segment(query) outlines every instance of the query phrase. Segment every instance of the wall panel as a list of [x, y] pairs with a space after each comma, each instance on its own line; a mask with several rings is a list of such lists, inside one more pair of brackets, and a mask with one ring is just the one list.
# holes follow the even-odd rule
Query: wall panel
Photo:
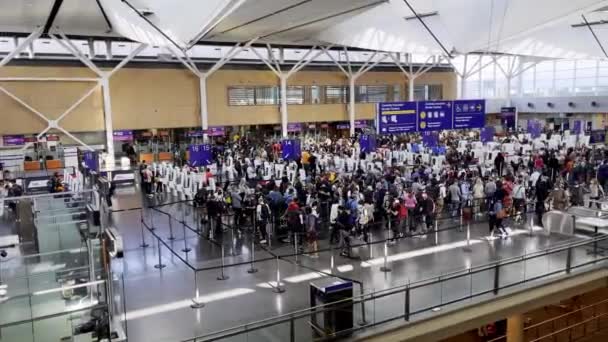
[[[162, 68], [133, 68], [125, 67], [111, 78], [110, 83], [113, 111], [114, 129], [135, 129], [193, 127], [201, 125], [198, 79], [187, 70]], [[257, 106], [228, 106], [227, 90], [228, 86], [280, 85], [275, 74], [268, 70], [238, 70], [222, 69], [208, 78], [209, 125], [235, 125], [280, 124], [280, 111], [278, 105]], [[53, 118], [58, 116], [91, 87], [93, 83], [71, 82], [2, 82], [1, 84], [37, 109]], [[46, 125], [32, 113], [0, 92], [0, 134], [38, 133]], [[61, 123], [67, 130], [78, 132], [103, 131], [104, 123], [103, 104], [101, 90], [98, 89]], [[324, 105], [289, 105], [289, 122], [348, 121], [348, 104], [328, 104]], [[72, 67], [30, 67], [7, 67], [0, 69], [0, 76], [59, 77], [96, 77], [88, 68]], [[348, 79], [339, 71], [304, 71], [295, 74], [289, 81], [289, 85], [348, 85]], [[357, 81], [359, 85], [383, 84], [387, 85], [400, 84], [402, 98], [407, 97], [407, 80], [401, 72], [368, 72]], [[456, 77], [453, 73], [439, 72], [422, 75], [416, 82], [420, 84], [442, 84], [445, 99], [456, 98]], [[375, 115], [375, 104], [356, 104], [356, 119], [373, 119]]]
[[173, 69], [146, 69], [124, 68], [116, 73], [110, 80], [110, 84], [113, 115], [113, 122], [115, 129], [173, 128], [196, 126], [200, 125], [199, 112], [199, 102], [198, 79], [187, 70]]
[[[0, 85], [20, 98], [26, 103], [43, 114], [50, 119], [55, 119], [95, 85], [95, 82], [72, 82], [58, 81], [38, 82], [25, 81], [14, 82], [0, 82]], [[36, 115], [3, 93], [0, 93], [0, 134], [9, 134], [38, 133], [46, 127], [46, 123]], [[101, 90], [97, 89], [86, 99], [60, 122], [61, 126], [70, 131], [94, 131], [103, 130], [104, 126], [102, 97]], [[96, 77], [87, 68], [65, 67], [5, 67], [0, 69], [0, 77]]]

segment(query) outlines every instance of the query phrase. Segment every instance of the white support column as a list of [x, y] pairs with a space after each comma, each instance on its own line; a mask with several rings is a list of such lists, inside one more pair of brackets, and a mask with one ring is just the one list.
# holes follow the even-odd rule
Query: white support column
[[350, 131], [350, 135], [351, 137], [355, 135], [355, 117], [356, 113], [355, 108], [356, 103], [355, 98], [355, 93], [356, 89], [355, 85], [356, 79], [354, 76], [350, 76], [352, 77], [349, 77], [349, 95], [350, 99], [349, 104], [349, 115]]
[[[102, 84], [103, 101], [104, 107], [104, 113], [106, 137], [107, 153], [110, 157], [111, 162], [115, 160], [115, 154], [113, 134], [113, 115], [111, 103], [110, 86], [108, 77], [104, 77], [101, 82]], [[110, 166], [115, 166], [113, 165], [107, 165]]]
[[357, 79], [390, 56], [391, 58], [396, 59], [393, 55], [389, 53], [373, 62], [373, 60], [379, 52], [375, 51], [359, 69], [359, 70], [353, 73], [352, 65], [346, 47], [343, 47], [345, 60], [347, 68], [346, 70], [326, 49], [326, 54], [340, 70], [344, 73], [348, 80], [349, 84], [349, 100], [348, 111], [350, 131], [350, 135], [354, 137], [355, 131], [356, 105], [355, 89], [356, 91], [356, 83]]
[[287, 88], [288, 74], [282, 73], [279, 78], [280, 80], [281, 110], [281, 124], [282, 130], [281, 128], [283, 138], [288, 138], [288, 118], [287, 95]]
[[283, 72], [281, 69], [279, 60], [275, 58], [270, 45], [267, 43], [268, 58], [263, 57], [255, 48], [253, 51], [269, 68], [269, 69], [275, 73], [279, 79], [280, 83], [280, 91], [281, 99], [280, 108], [282, 137], [287, 139], [288, 135], [287, 126], [288, 128], [288, 116], [287, 93], [287, 83], [289, 78], [298, 72], [315, 59], [322, 54], [327, 52], [330, 47], [321, 48], [319, 52], [309, 59], [308, 56], [314, 51], [316, 47], [311, 48], [288, 72]]
[[201, 74], [199, 78], [199, 86], [200, 106], [201, 124], [203, 132], [203, 139], [206, 144], [208, 141], [208, 136], [207, 131], [209, 127], [208, 124], [208, 113], [207, 90], [207, 74]]
[[460, 100], [465, 98], [467, 93], [466, 88], [466, 81], [468, 77], [467, 73], [468, 55], [464, 55], [464, 63], [463, 72], [461, 78], [460, 97], [459, 95]]
[[402, 64], [401, 60], [390, 53], [389, 55], [397, 66], [402, 72], [408, 80], [408, 101], [414, 101], [415, 85], [415, 80], [420, 76], [427, 72], [440, 63], [441, 63], [442, 57], [433, 56], [429, 57], [423, 65], [421, 65], [417, 72], [414, 72], [413, 65], [413, 61], [410, 53], [406, 55], [407, 66], [409, 71], [406, 71]]
[[229, 50], [228, 53], [217, 62], [211, 68], [205, 72], [200, 72], [186, 54], [187, 62], [182, 59], [179, 60], [199, 78], [199, 89], [200, 107], [201, 127], [203, 131], [203, 141], [208, 144], [208, 135], [207, 130], [209, 129], [208, 120], [209, 113], [208, 111], [207, 88], [207, 81], [209, 77], [232, 59], [234, 58], [245, 49], [249, 48], [258, 38], [255, 38], [243, 45], [239, 43]]
[[39, 27], [37, 30], [32, 33], [23, 41], [17, 45], [18, 40], [14, 40], [16, 45], [14, 50], [12, 51], [0, 61], [0, 67], [2, 67], [9, 63], [12, 59], [16, 57], [25, 49], [36, 39], [40, 36], [43, 30], [43, 27]]

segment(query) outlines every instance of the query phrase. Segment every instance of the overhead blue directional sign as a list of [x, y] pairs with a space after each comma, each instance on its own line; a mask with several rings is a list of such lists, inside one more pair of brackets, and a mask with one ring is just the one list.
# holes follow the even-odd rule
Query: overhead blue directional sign
[[453, 128], [453, 101], [422, 101], [418, 103], [418, 130], [422, 132], [427, 131], [449, 130]]
[[453, 129], [458, 129], [481, 128], [485, 126], [485, 100], [456, 100], [453, 105], [454, 111], [454, 122]]
[[378, 105], [377, 124], [377, 134], [394, 134], [416, 132], [417, 128], [417, 102], [390, 102], [388, 103], [381, 103]]

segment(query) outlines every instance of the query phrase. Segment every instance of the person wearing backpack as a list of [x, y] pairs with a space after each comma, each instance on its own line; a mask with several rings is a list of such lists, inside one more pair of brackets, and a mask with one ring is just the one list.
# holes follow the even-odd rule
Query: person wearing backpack
[[312, 258], [318, 258], [319, 256], [317, 252], [318, 250], [318, 232], [317, 230], [318, 218], [317, 214], [313, 211], [311, 207], [306, 207], [305, 211], [306, 217], [306, 240], [307, 238], [309, 256]]
[[490, 236], [493, 237], [496, 230], [500, 232], [500, 237], [507, 237], [507, 230], [503, 227], [502, 223], [503, 219], [507, 216], [501, 199], [496, 197], [489, 213], [489, 222]]
[[269, 237], [268, 224], [271, 218], [271, 213], [270, 208], [262, 196], [258, 199], [258, 203], [256, 207], [256, 211], [257, 225], [261, 238], [260, 243], [263, 244], [267, 243]]

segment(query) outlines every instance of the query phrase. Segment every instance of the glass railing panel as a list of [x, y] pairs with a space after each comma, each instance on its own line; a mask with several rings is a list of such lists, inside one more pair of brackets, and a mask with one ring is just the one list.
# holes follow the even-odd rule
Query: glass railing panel
[[[284, 322], [269, 327], [263, 328], [256, 330], [249, 331], [241, 336], [235, 336], [230, 339], [222, 340], [221, 341], [231, 342], [250, 341], [291, 341], [290, 328], [290, 322]], [[239, 339], [241, 337], [245, 337], [245, 340]]]
[[35, 339], [33, 332], [33, 322], [28, 322], [24, 323], [0, 328], [0, 341], [5, 342], [31, 342], [40, 341], [39, 339]]

